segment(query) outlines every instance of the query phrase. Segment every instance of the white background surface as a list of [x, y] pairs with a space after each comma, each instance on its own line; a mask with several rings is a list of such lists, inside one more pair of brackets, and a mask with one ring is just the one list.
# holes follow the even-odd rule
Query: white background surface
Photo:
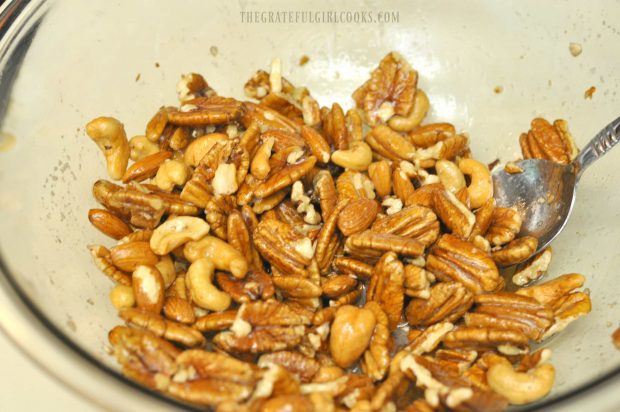
[[0, 408], [5, 411], [19, 412], [40, 410], [44, 407], [47, 412], [73, 411], [88, 412], [99, 412], [103, 411], [80, 397], [60, 383], [55, 381], [14, 346], [12, 342], [8, 340], [6, 336], [0, 332]]

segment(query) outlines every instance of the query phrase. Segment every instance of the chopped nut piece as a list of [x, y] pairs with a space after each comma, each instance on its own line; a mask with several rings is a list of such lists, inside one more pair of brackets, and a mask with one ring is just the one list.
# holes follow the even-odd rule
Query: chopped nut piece
[[575, 57], [579, 56], [582, 52], [582, 48], [581, 44], [573, 42], [570, 42], [569, 45], [569, 50], [572, 56]]
[[620, 328], [617, 328], [612, 335], [612, 339], [614, 344], [616, 347], [616, 348], [620, 350]]
[[512, 174], [518, 174], [523, 172], [523, 169], [515, 163], [513, 162], [508, 162], [504, 167], [504, 169], [507, 173]]

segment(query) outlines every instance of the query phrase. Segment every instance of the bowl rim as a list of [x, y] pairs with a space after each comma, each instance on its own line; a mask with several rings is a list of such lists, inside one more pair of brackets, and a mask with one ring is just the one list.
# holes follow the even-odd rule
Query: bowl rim
[[[57, 379], [79, 396], [107, 409], [132, 410], [142, 410], [148, 407], [150, 411], [167, 410], [173, 407], [183, 410], [196, 411], [203, 410], [145, 387], [127, 378], [117, 371], [107, 366], [83, 349], [48, 319], [38, 305], [23, 290], [3, 259], [0, 246], [0, 309], [0, 331], [6, 335], [15, 347], [23, 353], [53, 379]], [[0, 62], [9, 51], [11, 44], [23, 31], [27, 22], [37, 15], [45, 12], [44, 8], [56, 0], [9, 0], [0, 6]], [[565, 406], [570, 402], [581, 401], [602, 396], [609, 398], [618, 393], [616, 389], [620, 383], [620, 366], [586, 383], [573, 390], [519, 409], [523, 411], [539, 411], [554, 407]]]

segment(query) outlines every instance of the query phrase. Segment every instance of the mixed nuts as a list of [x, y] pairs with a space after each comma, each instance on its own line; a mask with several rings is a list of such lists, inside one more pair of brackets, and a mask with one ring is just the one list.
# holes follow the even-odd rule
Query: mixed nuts
[[[517, 291], [508, 293], [501, 269], [532, 255], [538, 243], [534, 237], [518, 237], [522, 219], [516, 209], [495, 207], [489, 167], [471, 156], [468, 136], [447, 122], [422, 124], [431, 106], [427, 95], [418, 86], [418, 74], [399, 54], [391, 52], [374, 68], [369, 79], [352, 94], [356, 107], [346, 111], [337, 103], [322, 108], [305, 87], [296, 87], [281, 75], [281, 62], [276, 58], [270, 73], [260, 69], [243, 87], [252, 102], [219, 96], [199, 74], [184, 75], [178, 85], [180, 107], [162, 107], [147, 124], [144, 135], [127, 139], [123, 125], [117, 119], [101, 117], [89, 122], [85, 131], [104, 153], [110, 179], [95, 182], [92, 195], [103, 208], [88, 212], [92, 225], [118, 243], [88, 246], [97, 267], [116, 283], [109, 296], [125, 324], [109, 332], [109, 342], [124, 374], [148, 387], [178, 399], [220, 411], [430, 411], [434, 410], [495, 411], [540, 399], [551, 391], [555, 373], [548, 349], [530, 350], [530, 343], [540, 343], [592, 309], [581, 274], [565, 275], [528, 287], [546, 273], [552, 252], [550, 248], [518, 268], [512, 279]], [[577, 152], [565, 122], [536, 119], [520, 140], [524, 158], [543, 158], [567, 164]]]

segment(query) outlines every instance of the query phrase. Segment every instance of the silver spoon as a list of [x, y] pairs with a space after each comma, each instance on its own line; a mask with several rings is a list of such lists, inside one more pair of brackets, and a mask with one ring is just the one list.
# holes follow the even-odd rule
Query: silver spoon
[[538, 238], [537, 253], [546, 247], [564, 228], [572, 211], [576, 196], [576, 188], [582, 174], [591, 164], [613, 148], [620, 139], [620, 117], [609, 124], [597, 134], [571, 163], [567, 165], [562, 165], [551, 161], [531, 159], [515, 163], [524, 171], [516, 174], [509, 174], [503, 168], [493, 173], [494, 195], [497, 206], [506, 207], [516, 207], [523, 218], [523, 222], [519, 237], [528, 235]]

